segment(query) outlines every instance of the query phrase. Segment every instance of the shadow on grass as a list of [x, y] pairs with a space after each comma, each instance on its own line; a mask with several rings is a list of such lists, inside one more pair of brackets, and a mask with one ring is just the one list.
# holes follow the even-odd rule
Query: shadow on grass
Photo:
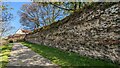
[[22, 42], [22, 44], [30, 48], [37, 53], [50, 60], [51, 60], [51, 62], [59, 65], [63, 67], [68, 66], [74, 66], [72, 67], [77, 66], [75, 67], [80, 66], [111, 66], [113, 68], [114, 65], [114, 67], [119, 66], [110, 62], [107, 62], [103, 61], [90, 58], [78, 55], [79, 54], [67, 52], [60, 50], [56, 48], [49, 47], [42, 45], [35, 44], [27, 42]]

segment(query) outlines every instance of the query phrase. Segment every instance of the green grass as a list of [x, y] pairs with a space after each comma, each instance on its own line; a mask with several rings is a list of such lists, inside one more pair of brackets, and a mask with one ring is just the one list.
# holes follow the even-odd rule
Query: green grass
[[60, 49], [45, 46], [31, 43], [26, 42], [22, 42], [22, 44], [30, 48], [37, 53], [50, 60], [51, 60], [51, 62], [59, 65], [64, 67], [65, 66], [118, 66], [118, 65], [108, 62], [98, 60], [86, 57], [78, 55], [79, 54], [67, 52], [59, 50]]
[[0, 68], [5, 68], [5, 67], [8, 62], [8, 57], [10, 56], [10, 52], [12, 47], [12, 44], [6, 44], [8, 45], [4, 45], [0, 46]]

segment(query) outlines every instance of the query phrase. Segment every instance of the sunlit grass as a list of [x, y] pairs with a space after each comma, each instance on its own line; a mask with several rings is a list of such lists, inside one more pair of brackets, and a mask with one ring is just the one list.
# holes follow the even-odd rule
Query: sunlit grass
[[64, 67], [65, 66], [118, 66], [118, 65], [108, 62], [98, 60], [89, 58], [87, 57], [81, 56], [75, 53], [70, 53], [62, 51], [56, 48], [49, 47], [42, 45], [35, 44], [26, 42], [22, 42], [22, 44], [30, 48], [37, 53], [50, 60], [51, 60], [51, 62], [59, 65]]
[[12, 47], [12, 44], [8, 44], [6, 45], [0, 46], [0, 68], [5, 68], [6, 64], [8, 63], [8, 58], [10, 55], [10, 51]]

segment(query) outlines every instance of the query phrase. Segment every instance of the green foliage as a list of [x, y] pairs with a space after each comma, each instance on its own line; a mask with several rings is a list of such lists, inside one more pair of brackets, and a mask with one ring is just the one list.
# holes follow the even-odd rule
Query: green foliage
[[10, 56], [10, 52], [12, 47], [12, 44], [6, 44], [8, 45], [4, 45], [0, 46], [0, 68], [5, 68], [7, 63], [8, 63], [8, 57]]
[[87, 57], [81, 56], [75, 53], [68, 52], [62, 51], [56, 48], [48, 47], [43, 45], [39, 45], [31, 43], [26, 42], [22, 42], [22, 44], [30, 48], [37, 53], [48, 59], [52, 61], [52, 63], [58, 64], [59, 65], [63, 67], [66, 66], [118, 66], [109, 62], [105, 62], [98, 60], [92, 59]]
[[68, 11], [70, 12], [75, 11], [80, 8], [84, 6], [82, 5], [86, 4], [82, 2], [50, 2], [50, 4], [52, 4], [54, 6], [63, 10]]
[[50, 28], [49, 24], [48, 26], [44, 26], [43, 29], [44, 30], [50, 29]]

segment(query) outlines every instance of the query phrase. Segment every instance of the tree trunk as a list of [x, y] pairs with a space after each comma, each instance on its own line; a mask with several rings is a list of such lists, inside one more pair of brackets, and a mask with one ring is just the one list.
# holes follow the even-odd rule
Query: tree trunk
[[40, 27], [39, 21], [38, 21], [36, 22], [35, 23], [35, 29]]
[[81, 2], [79, 2], [79, 10], [81, 7]]
[[74, 6], [74, 10], [78, 9], [77, 8], [77, 2], [75, 2]]

